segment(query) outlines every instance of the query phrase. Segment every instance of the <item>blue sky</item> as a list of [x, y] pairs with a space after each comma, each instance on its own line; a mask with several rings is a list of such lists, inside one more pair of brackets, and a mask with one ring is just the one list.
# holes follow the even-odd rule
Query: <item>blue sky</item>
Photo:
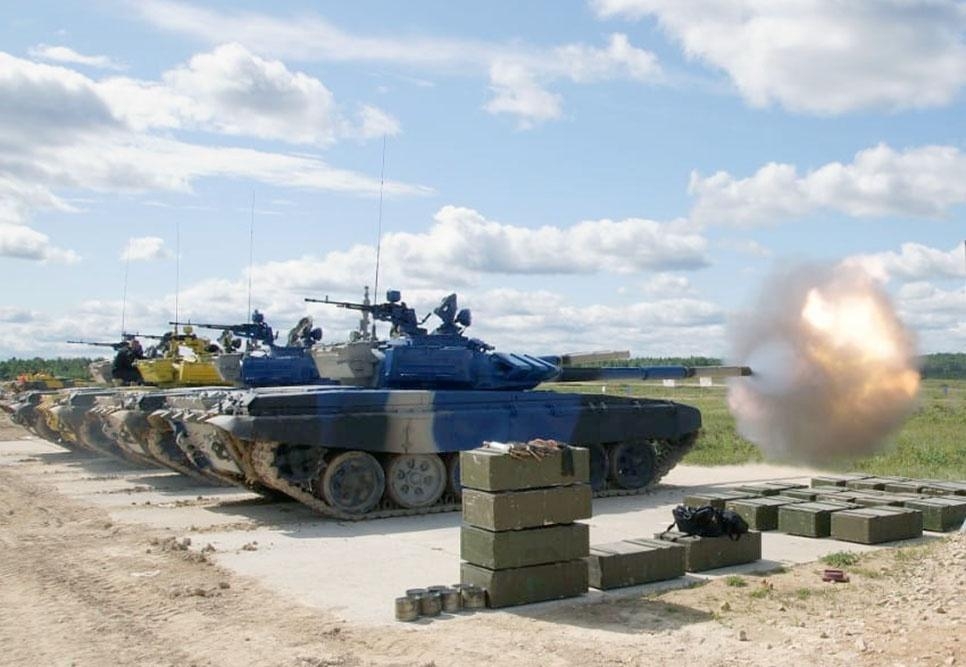
[[253, 301], [282, 330], [310, 312], [331, 342], [343, 340], [355, 321], [348, 312], [303, 304], [303, 296], [355, 299], [374, 281], [384, 143], [380, 292], [394, 286], [422, 313], [453, 290], [474, 313], [473, 333], [504, 349], [539, 353], [614, 348], [645, 355], [725, 354], [728, 314], [751, 303], [776, 269], [807, 260], [861, 264], [888, 290], [923, 352], [966, 350], [966, 104], [966, 5], [950, 1], [820, 2], [613, 0], [561, 3], [211, 2], [97, 0], [89, 3], [15, 2], [0, 6], [0, 261], [8, 286], [0, 303], [0, 355], [77, 354], [66, 338], [114, 339], [124, 328], [158, 334], [175, 312], [198, 321], [246, 320], [253, 197], [254, 201]]

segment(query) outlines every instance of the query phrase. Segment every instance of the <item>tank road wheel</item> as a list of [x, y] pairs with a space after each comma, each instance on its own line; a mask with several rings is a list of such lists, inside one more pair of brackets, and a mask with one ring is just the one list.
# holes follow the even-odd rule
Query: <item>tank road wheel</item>
[[378, 461], [370, 454], [360, 451], [348, 451], [338, 454], [330, 460], [321, 477], [321, 491], [326, 502], [333, 507], [348, 514], [364, 514], [374, 508], [382, 497], [385, 487], [385, 475]]
[[606, 486], [609, 468], [609, 460], [607, 448], [603, 445], [599, 443], [593, 443], [586, 446], [589, 451], [590, 484], [593, 491], [598, 491], [603, 490]]
[[623, 489], [637, 489], [647, 486], [655, 476], [656, 456], [654, 448], [649, 441], [630, 441], [615, 444], [609, 450], [609, 468], [611, 480]]
[[405, 509], [430, 506], [439, 499], [446, 487], [448, 476], [446, 466], [440, 457], [435, 454], [398, 454], [390, 457], [386, 467], [386, 487], [389, 498]]
[[447, 456], [447, 462], [446, 460], [447, 477], [446, 492], [453, 495], [458, 501], [461, 497], [462, 493], [460, 459], [460, 452], [455, 452]]

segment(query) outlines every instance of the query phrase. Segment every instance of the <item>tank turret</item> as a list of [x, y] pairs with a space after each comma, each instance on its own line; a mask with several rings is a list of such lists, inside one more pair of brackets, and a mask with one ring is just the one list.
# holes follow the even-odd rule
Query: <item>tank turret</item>
[[342, 381], [376, 388], [405, 389], [528, 390], [546, 382], [570, 382], [616, 380], [681, 379], [703, 375], [748, 375], [751, 369], [740, 367], [715, 367], [699, 368], [683, 366], [623, 367], [581, 367], [576, 364], [598, 363], [628, 357], [627, 353], [613, 352], [538, 356], [522, 353], [505, 353], [476, 338], [466, 337], [465, 332], [472, 322], [471, 311], [458, 308], [456, 294], [447, 295], [432, 312], [441, 322], [431, 331], [423, 327], [430, 315], [418, 320], [414, 311], [401, 301], [400, 291], [389, 290], [384, 304], [358, 303], [306, 298], [308, 302], [322, 303], [362, 311], [377, 320], [391, 323], [391, 339], [364, 346], [362, 356], [371, 366], [370, 372], [356, 373]]

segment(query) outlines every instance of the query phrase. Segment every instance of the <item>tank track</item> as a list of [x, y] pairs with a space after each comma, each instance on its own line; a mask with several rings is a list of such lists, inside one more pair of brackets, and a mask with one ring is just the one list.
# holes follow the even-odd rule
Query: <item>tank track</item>
[[[268, 442], [243, 443], [235, 440], [229, 446], [247, 475], [252, 474], [258, 482], [286, 495], [326, 517], [346, 521], [354, 521], [415, 516], [461, 510], [461, 503], [452, 493], [446, 493], [433, 505], [420, 508], [401, 508], [384, 498], [376, 508], [364, 514], [350, 514], [333, 507], [300, 485], [291, 482], [279, 474], [276, 462], [280, 443]], [[635, 489], [604, 489], [593, 493], [594, 498], [639, 495], [647, 493], [656, 487], [664, 476], [693, 448], [698, 436], [697, 431], [675, 441], [667, 440], [657, 441], [655, 475], [647, 486]]]
[[[166, 451], [166, 444], [170, 447], [175, 447], [174, 441], [175, 435], [169, 432], [163, 433], [151, 428], [145, 439], [145, 446], [152, 456], [165, 467], [207, 484], [216, 483], [222, 485], [227, 483], [223, 480], [216, 480], [201, 473], [194, 467], [176, 459]], [[171, 443], [165, 443], [164, 438], [171, 438]]]

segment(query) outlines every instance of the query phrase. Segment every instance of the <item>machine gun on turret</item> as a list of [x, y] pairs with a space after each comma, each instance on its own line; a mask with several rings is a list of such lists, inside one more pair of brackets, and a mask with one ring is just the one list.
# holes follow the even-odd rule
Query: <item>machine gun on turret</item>
[[257, 310], [252, 313], [251, 322], [242, 324], [225, 324], [170, 321], [169, 324], [176, 326], [193, 326], [207, 329], [220, 330], [248, 339], [254, 343], [262, 343], [269, 346], [273, 345], [276, 337], [271, 327], [265, 322], [264, 315]]
[[[421, 321], [417, 320], [415, 310], [407, 306], [405, 302], [401, 302], [401, 293], [397, 290], [388, 290], [386, 294], [386, 302], [379, 304], [368, 304], [368, 299], [362, 303], [330, 300], [327, 295], [324, 299], [304, 298], [306, 302], [328, 304], [347, 309], [361, 311], [377, 320], [391, 323], [391, 336], [419, 336], [428, 334], [426, 329], [419, 327], [428, 317]], [[456, 312], [449, 322], [455, 329]], [[469, 311], [460, 311], [466, 313], [466, 326], [469, 322]], [[455, 295], [453, 295], [453, 306], [455, 311]]]
[[119, 351], [124, 348], [128, 347], [130, 344], [130, 339], [125, 339], [115, 343], [105, 342], [98, 342], [79, 340], [67, 340], [65, 343], [83, 345], [94, 347], [109, 347], [115, 351]]
[[66, 343], [71, 344], [85, 345], [95, 347], [109, 347], [116, 352], [130, 346], [132, 342], [140, 338], [159, 340], [163, 340], [165, 337], [161, 335], [154, 335], [135, 333], [123, 333], [121, 342], [101, 342], [81, 340], [67, 340]]

